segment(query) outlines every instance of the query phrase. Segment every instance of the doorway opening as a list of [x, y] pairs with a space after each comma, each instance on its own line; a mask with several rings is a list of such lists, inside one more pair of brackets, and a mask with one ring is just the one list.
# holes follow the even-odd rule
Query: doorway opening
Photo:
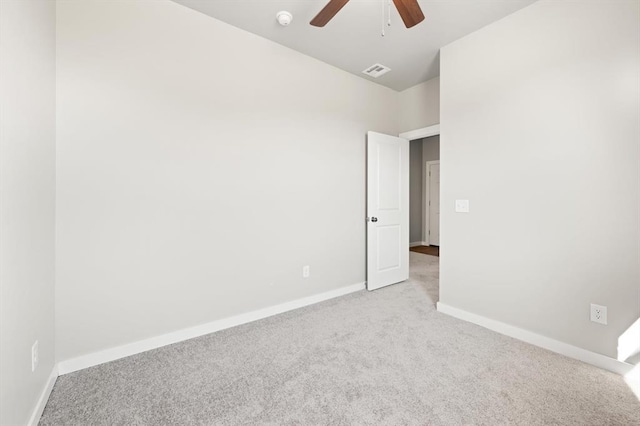
[[[438, 289], [439, 263], [439, 178], [439, 125], [403, 134], [396, 137], [371, 131], [367, 132], [367, 166], [366, 170], [367, 188], [367, 234], [366, 243], [367, 275], [366, 288], [371, 291], [409, 279], [432, 275], [435, 280], [414, 280], [434, 284], [433, 288]], [[422, 251], [410, 253], [410, 246], [419, 247]], [[429, 220], [425, 212], [426, 206], [431, 207]], [[425, 198], [425, 185], [429, 188]]]
[[410, 251], [433, 256], [439, 256], [440, 246], [439, 218], [440, 214], [440, 146], [439, 127], [438, 125], [399, 135], [410, 140]]
[[440, 132], [439, 125], [432, 126], [399, 135], [410, 141], [409, 145], [410, 157], [409, 166], [410, 188], [409, 207], [410, 225], [409, 229], [410, 239], [409, 249], [410, 279], [424, 292], [429, 302], [435, 305], [439, 300], [439, 284], [440, 226]]

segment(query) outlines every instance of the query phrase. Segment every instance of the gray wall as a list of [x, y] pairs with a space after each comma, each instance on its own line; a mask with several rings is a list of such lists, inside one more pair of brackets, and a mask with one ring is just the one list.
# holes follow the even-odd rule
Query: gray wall
[[440, 159], [439, 135], [431, 137], [415, 140], [410, 142], [410, 242], [417, 242], [426, 241], [426, 232], [427, 226], [425, 218], [425, 213], [427, 206], [427, 202], [424, 196], [424, 185], [426, 182], [426, 162]]
[[[396, 135], [398, 99], [396, 92], [167, 0], [114, 2], [79, 0], [58, 3], [58, 63], [57, 344], [59, 361], [358, 283], [365, 281], [365, 134], [369, 130]], [[311, 277], [302, 279], [302, 266], [310, 265]]]
[[[538, 2], [441, 49], [442, 224], [442, 240], [446, 250], [441, 259], [440, 301], [445, 304], [615, 358], [618, 339], [640, 316], [640, 232], [639, 228], [640, 182], [640, 107], [639, 103], [640, 47], [640, 4], [636, 1], [596, 2]], [[590, 302], [608, 306], [608, 326], [589, 322]], [[455, 199], [470, 199], [470, 214], [455, 214], [453, 209]]]
[[421, 242], [423, 239], [423, 152], [423, 140], [418, 140], [410, 141], [410, 242]]
[[[23, 425], [27, 423], [54, 367], [54, 262], [55, 174], [55, 2], [47, 0], [1, 0], [0, 6], [0, 123], [0, 242], [0, 425]], [[40, 363], [35, 372], [31, 372], [31, 346], [38, 339]]]
[[428, 161], [435, 161], [440, 159], [440, 136], [438, 135], [422, 139], [422, 143], [423, 147], [422, 152], [423, 155], [422, 158], [424, 164]]

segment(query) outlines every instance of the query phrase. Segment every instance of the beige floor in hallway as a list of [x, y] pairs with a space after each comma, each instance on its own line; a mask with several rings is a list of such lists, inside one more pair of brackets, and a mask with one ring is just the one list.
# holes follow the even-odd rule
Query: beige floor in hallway
[[364, 291], [260, 321], [59, 377], [41, 421], [41, 425], [172, 425], [179, 424], [218, 425], [632, 425], [640, 425], [640, 403], [619, 376], [436, 312], [434, 304], [438, 297], [438, 257], [411, 253], [411, 280], [373, 292]]

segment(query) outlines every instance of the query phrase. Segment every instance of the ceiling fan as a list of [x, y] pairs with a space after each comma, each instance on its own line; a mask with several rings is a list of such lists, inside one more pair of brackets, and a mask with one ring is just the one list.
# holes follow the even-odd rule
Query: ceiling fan
[[[393, 0], [396, 7], [406, 27], [410, 28], [421, 22], [425, 19], [424, 15], [418, 3], [418, 0]], [[330, 0], [328, 4], [311, 20], [310, 24], [317, 27], [324, 27], [346, 4], [350, 0]]]

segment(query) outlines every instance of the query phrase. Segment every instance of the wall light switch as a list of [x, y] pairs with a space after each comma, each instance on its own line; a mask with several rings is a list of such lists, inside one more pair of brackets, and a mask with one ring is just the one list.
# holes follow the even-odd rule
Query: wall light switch
[[469, 211], [469, 200], [455, 200], [455, 211], [461, 213], [468, 213]]

